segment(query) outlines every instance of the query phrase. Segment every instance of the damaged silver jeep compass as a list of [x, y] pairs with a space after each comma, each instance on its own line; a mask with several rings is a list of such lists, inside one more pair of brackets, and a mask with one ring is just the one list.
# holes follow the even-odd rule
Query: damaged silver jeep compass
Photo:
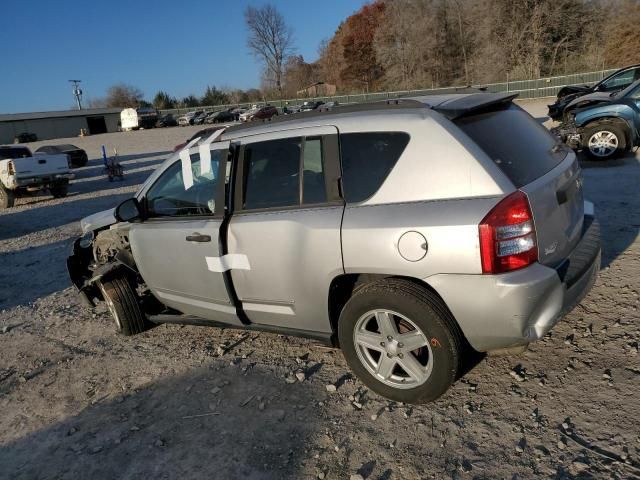
[[307, 337], [341, 348], [350, 367], [373, 391], [393, 400], [413, 403], [428, 402], [441, 396], [459, 376], [465, 350], [483, 352], [523, 346], [542, 337], [589, 292], [600, 265], [600, 236], [592, 205], [583, 199], [582, 174], [575, 155], [513, 102], [514, 95], [474, 93], [433, 96], [341, 107], [228, 128], [192, 142], [162, 163], [133, 197], [112, 210], [82, 220], [83, 236], [76, 241], [67, 265], [72, 280], [88, 304], [105, 301], [121, 334], [138, 334], [154, 324], [170, 322], [268, 331]]

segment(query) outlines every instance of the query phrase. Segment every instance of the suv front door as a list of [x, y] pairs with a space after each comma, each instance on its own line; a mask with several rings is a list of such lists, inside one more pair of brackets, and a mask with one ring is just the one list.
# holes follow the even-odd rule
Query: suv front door
[[231, 276], [236, 293], [249, 320], [255, 323], [311, 332], [327, 333], [331, 330], [328, 320], [328, 293], [332, 279], [343, 272], [340, 233], [344, 204], [339, 193], [338, 182], [340, 177], [338, 135], [337, 128], [324, 126], [298, 129], [248, 137], [242, 140], [235, 182], [233, 213], [229, 226], [228, 243], [229, 253], [245, 256], [247, 269], [231, 269]]
[[178, 160], [166, 168], [143, 194], [142, 204], [146, 212], [146, 219], [139, 223], [132, 223], [129, 235], [133, 255], [140, 273], [150, 290], [162, 303], [183, 313], [232, 324], [241, 324], [227, 290], [221, 266], [224, 262], [220, 247], [220, 229], [224, 215], [225, 176], [229, 146], [229, 142], [218, 142], [206, 147], [210, 153], [210, 158], [196, 146], [182, 152]]

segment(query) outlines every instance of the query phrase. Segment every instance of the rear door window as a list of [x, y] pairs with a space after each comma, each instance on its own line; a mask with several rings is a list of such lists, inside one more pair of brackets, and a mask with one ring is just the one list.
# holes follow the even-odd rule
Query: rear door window
[[325, 185], [323, 158], [322, 139], [319, 137], [315, 138], [307, 138], [304, 145], [303, 160], [303, 204], [315, 204], [327, 202], [327, 197]]
[[567, 150], [559, 145], [558, 141], [546, 129], [520, 108], [513, 104], [506, 108], [461, 118], [455, 122], [495, 163], [511, 181], [518, 188], [530, 183], [548, 172], [561, 163], [567, 154]]
[[243, 209], [249, 209], [288, 207], [298, 205], [300, 200], [299, 173], [300, 168], [301, 138], [297, 137], [255, 143], [247, 145], [244, 152], [245, 167], [246, 171]]
[[345, 201], [350, 202], [361, 202], [372, 196], [380, 187], [401, 156], [409, 141], [410, 137], [406, 132], [367, 132], [365, 133], [349, 133], [340, 135], [340, 141], [342, 172], [342, 179]]

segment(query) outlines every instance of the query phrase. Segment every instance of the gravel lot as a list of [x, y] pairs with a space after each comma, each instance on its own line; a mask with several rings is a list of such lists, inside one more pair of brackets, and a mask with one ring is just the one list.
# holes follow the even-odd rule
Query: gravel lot
[[[132, 338], [117, 337], [104, 307], [91, 311], [80, 305], [66, 274], [65, 259], [83, 216], [111, 207], [128, 197], [177, 144], [185, 140], [197, 127], [110, 134], [67, 140], [87, 150], [91, 159], [88, 166], [77, 170], [68, 198], [56, 200], [44, 195], [20, 200], [17, 207], [0, 213], [0, 477], [13, 479], [144, 478], [210, 478], [233, 479], [309, 478], [347, 479], [356, 474], [368, 479], [464, 478], [640, 478], [640, 328], [639, 324], [640, 256], [640, 154], [605, 164], [583, 162], [586, 194], [595, 204], [602, 226], [604, 249], [602, 274], [589, 296], [551, 333], [520, 356], [478, 358], [446, 396], [433, 404], [417, 407], [388, 402], [372, 393], [351, 376], [340, 352], [314, 345], [311, 341], [263, 333], [164, 325]], [[110, 183], [102, 173], [99, 145], [117, 148], [127, 173], [123, 182]], [[523, 104], [543, 122], [544, 102]]]

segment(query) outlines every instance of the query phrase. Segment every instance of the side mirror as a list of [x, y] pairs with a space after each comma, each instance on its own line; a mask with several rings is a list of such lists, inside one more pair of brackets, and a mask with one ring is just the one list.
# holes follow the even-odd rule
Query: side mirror
[[131, 198], [124, 201], [116, 207], [115, 212], [115, 218], [120, 222], [129, 222], [137, 219], [141, 219], [143, 215], [142, 209], [140, 204], [136, 198]]

